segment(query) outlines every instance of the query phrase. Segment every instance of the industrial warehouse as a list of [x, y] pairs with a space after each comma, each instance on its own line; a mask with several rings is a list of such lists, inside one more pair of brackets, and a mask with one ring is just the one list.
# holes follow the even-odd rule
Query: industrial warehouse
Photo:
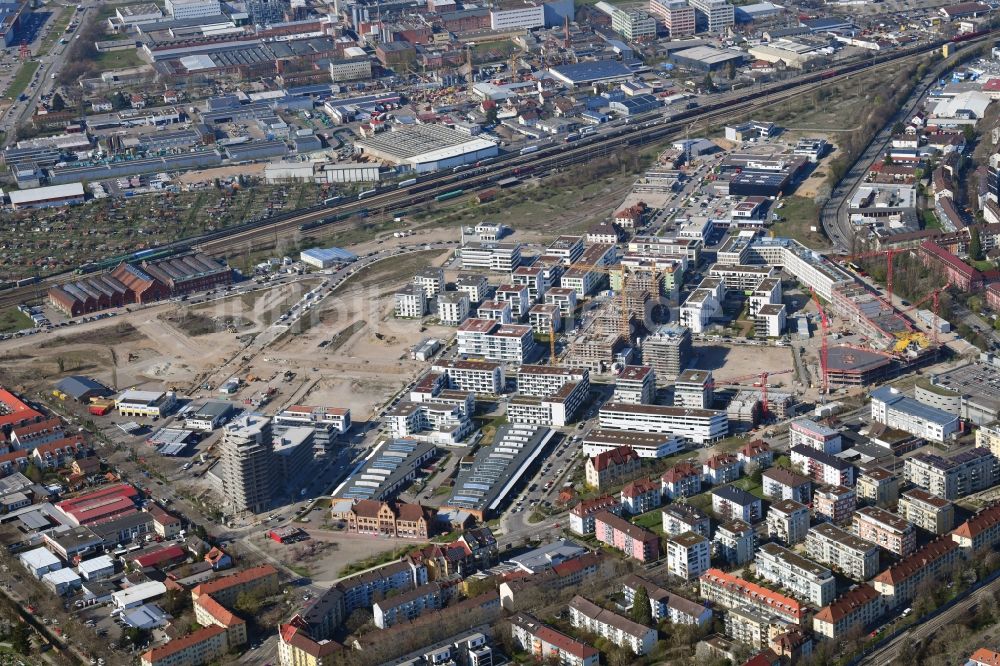
[[73, 317], [132, 304], [146, 304], [171, 297], [231, 284], [233, 280], [232, 269], [200, 252], [151, 262], [144, 262], [138, 265], [123, 262], [108, 273], [90, 276], [49, 288], [48, 301], [55, 308], [68, 316]]
[[499, 153], [497, 145], [492, 141], [474, 137], [460, 131], [437, 125], [418, 125], [410, 127], [402, 127], [394, 131], [381, 133], [369, 138], [358, 140], [355, 145], [362, 154], [397, 165], [402, 165], [420, 173], [470, 164], [482, 160], [496, 157]]

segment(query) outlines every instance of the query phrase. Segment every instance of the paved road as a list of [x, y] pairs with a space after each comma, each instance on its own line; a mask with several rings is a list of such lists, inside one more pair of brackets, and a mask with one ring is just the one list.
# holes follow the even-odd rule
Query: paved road
[[824, 232], [831, 239], [836, 251], [852, 252], [852, 241], [855, 230], [849, 219], [848, 211], [850, 199], [867, 174], [869, 166], [882, 155], [891, 140], [893, 125], [911, 118], [943, 71], [954, 66], [940, 64], [934, 68], [930, 68], [924, 78], [919, 82], [908, 100], [889, 120], [870, 142], [865, 150], [833, 191], [830, 198], [821, 210], [820, 217]]

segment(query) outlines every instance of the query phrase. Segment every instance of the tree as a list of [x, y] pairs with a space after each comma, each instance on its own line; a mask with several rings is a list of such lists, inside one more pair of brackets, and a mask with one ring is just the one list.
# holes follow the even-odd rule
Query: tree
[[62, 96], [58, 92], [54, 93], [50, 103], [51, 110], [55, 112], [59, 112], [65, 110], [66, 104]]
[[715, 84], [710, 73], [705, 75], [702, 86], [705, 91], [713, 91], [715, 88]]
[[486, 111], [485, 115], [486, 123], [489, 125], [496, 125], [498, 118], [498, 110], [496, 105], [489, 107]]
[[975, 261], [979, 261], [983, 258], [981, 238], [979, 228], [972, 225], [970, 233], [969, 256]]
[[249, 617], [254, 617], [259, 613], [263, 603], [259, 593], [254, 591], [250, 592], [241, 592], [238, 596], [234, 605], [237, 610]]
[[905, 130], [905, 125], [901, 121], [897, 121], [893, 126], [892, 131], [894, 135], [902, 134]]
[[14, 650], [19, 653], [25, 655], [29, 654], [31, 650], [30, 635], [30, 630], [27, 624], [23, 621], [17, 621], [12, 628], [11, 634], [9, 639]]
[[637, 589], [634, 598], [631, 613], [632, 619], [636, 622], [645, 626], [651, 626], [653, 622], [651, 607], [648, 591], [645, 587], [640, 585]]
[[38, 466], [31, 462], [26, 469], [24, 473], [26, 477], [34, 483], [41, 483], [43, 475], [41, 470]]

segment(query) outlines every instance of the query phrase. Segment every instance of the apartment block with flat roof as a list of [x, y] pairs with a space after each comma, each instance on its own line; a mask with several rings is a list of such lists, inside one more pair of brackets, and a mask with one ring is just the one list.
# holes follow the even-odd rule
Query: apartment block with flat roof
[[903, 493], [899, 500], [897, 511], [899, 515], [921, 529], [939, 535], [950, 532], [954, 525], [954, 505], [949, 501], [926, 492], [918, 488], [914, 488]]
[[815, 606], [825, 606], [833, 600], [836, 592], [836, 582], [831, 571], [777, 544], [769, 543], [758, 548], [755, 560], [756, 575], [787, 590], [794, 596]]
[[780, 500], [771, 504], [768, 510], [766, 521], [767, 532], [769, 537], [789, 546], [805, 541], [809, 531], [810, 517], [808, 506], [793, 500]]
[[904, 558], [916, 549], [916, 528], [903, 518], [877, 507], [865, 507], [856, 511], [853, 517], [852, 529], [857, 536], [871, 542], [892, 553]]
[[854, 580], [868, 580], [879, 572], [879, 547], [831, 523], [823, 523], [810, 529], [806, 537], [806, 555], [811, 559], [829, 566]]

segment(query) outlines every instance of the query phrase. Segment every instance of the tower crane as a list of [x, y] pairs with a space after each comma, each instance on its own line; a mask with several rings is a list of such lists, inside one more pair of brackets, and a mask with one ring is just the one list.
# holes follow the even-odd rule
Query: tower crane
[[828, 393], [828, 368], [827, 364], [828, 358], [828, 343], [827, 338], [829, 326], [829, 322], [825, 311], [821, 305], [815, 289], [810, 288], [812, 299], [816, 306], [820, 314], [821, 328], [821, 350], [820, 359], [822, 383], [822, 392], [824, 395]]
[[738, 385], [749, 380], [755, 380], [754, 387], [759, 386], [761, 390], [763, 417], [765, 420], [769, 414], [768, 389], [768, 378], [774, 376], [791, 373], [793, 369], [785, 369], [773, 372], [767, 371], [755, 373], [711, 383], [710, 385], [713, 390], [718, 383], [722, 383], [732, 385]]

